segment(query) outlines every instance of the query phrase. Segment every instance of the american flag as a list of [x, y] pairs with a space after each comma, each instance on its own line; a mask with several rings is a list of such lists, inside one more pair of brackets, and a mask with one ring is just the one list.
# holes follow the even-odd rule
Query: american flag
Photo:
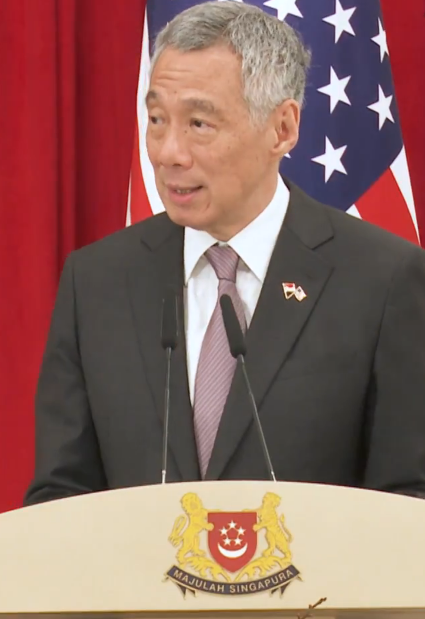
[[[294, 150], [282, 160], [281, 173], [296, 183], [310, 195], [320, 201], [376, 224], [415, 243], [419, 242], [417, 221], [406, 156], [401, 133], [385, 29], [379, 0], [253, 0], [249, 2], [295, 27], [312, 53], [312, 66], [308, 79], [305, 105], [301, 118], [300, 140]], [[192, 0], [147, 0], [138, 92], [137, 125], [130, 186], [127, 225], [164, 210], [156, 189], [152, 168], [147, 155], [145, 139], [147, 116], [144, 100], [148, 88], [151, 48], [156, 33], [179, 12], [197, 3]]]

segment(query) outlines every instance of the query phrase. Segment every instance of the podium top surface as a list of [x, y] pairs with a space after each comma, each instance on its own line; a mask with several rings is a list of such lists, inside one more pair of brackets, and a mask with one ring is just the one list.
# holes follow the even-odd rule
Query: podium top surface
[[222, 617], [239, 612], [301, 616], [304, 610], [325, 597], [317, 612], [320, 616], [366, 615], [387, 616], [394, 613], [407, 617], [425, 609], [425, 500], [370, 491], [313, 484], [260, 482], [197, 482], [125, 489], [80, 496], [26, 508], [0, 515], [0, 614], [47, 613], [100, 613], [104, 616], [120, 613], [134, 617], [141, 613], [159, 618], [163, 614], [220, 613]]

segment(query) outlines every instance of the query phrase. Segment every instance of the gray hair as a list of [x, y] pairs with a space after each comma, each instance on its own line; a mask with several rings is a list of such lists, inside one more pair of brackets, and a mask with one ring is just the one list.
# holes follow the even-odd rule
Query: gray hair
[[204, 49], [220, 44], [228, 45], [241, 59], [243, 95], [253, 121], [261, 124], [277, 106], [288, 99], [293, 99], [303, 106], [307, 74], [310, 63], [310, 53], [305, 47], [300, 37], [292, 27], [252, 5], [228, 0], [221, 1], [215, 0], [196, 5], [180, 13], [159, 32], [155, 42], [151, 67], [153, 68], [160, 54], [169, 46], [184, 52]]

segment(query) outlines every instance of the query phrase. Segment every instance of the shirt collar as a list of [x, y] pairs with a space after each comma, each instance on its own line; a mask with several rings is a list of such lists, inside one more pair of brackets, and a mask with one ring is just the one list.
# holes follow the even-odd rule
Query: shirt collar
[[[289, 202], [289, 191], [279, 174], [275, 194], [268, 206], [247, 226], [226, 243], [235, 250], [246, 265], [263, 284], [270, 260], [277, 238], [285, 217]], [[186, 286], [203, 254], [218, 241], [208, 233], [190, 228], [185, 228], [184, 253], [185, 285]]]

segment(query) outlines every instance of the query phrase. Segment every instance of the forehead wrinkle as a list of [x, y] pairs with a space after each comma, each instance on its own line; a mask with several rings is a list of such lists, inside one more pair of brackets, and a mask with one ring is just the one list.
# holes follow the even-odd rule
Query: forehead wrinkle
[[[223, 115], [222, 111], [210, 100], [196, 97], [189, 97], [181, 101], [182, 105], [189, 111], [198, 111], [217, 116], [222, 119]], [[146, 105], [157, 103], [161, 103], [163, 99], [158, 92], [153, 89], [150, 89], [145, 98]]]

